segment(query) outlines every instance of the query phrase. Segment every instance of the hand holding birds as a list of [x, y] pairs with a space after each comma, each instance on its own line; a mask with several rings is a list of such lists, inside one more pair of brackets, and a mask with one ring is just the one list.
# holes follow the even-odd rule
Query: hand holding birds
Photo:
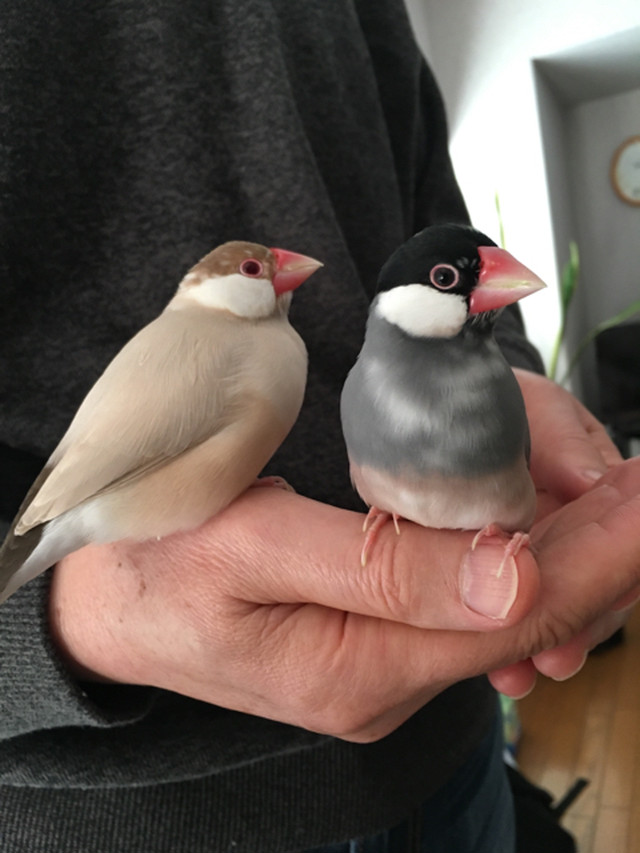
[[[581, 495], [592, 481], [579, 472], [599, 470], [615, 458], [609, 441], [574, 400], [542, 378], [519, 372], [533, 435], [532, 477], [554, 514], [534, 528], [536, 556], [526, 549], [504, 561], [504, 544], [485, 542], [471, 552], [473, 534], [405, 525], [402, 538], [385, 529], [365, 569], [352, 570], [360, 544], [359, 516], [285, 493], [249, 492], [197, 530], [154, 541], [93, 546], [65, 557], [55, 569], [51, 598], [51, 622], [54, 635], [72, 670], [83, 677], [155, 685], [207, 701], [358, 741], [380, 738], [448, 685], [466, 677], [494, 669], [496, 680], [525, 675], [552, 645], [579, 647], [590, 624], [607, 619], [618, 598], [638, 585], [639, 546], [631, 526], [607, 530], [623, 514], [637, 512], [635, 495], [640, 487], [639, 465], [617, 466], [609, 476], [613, 484]], [[561, 454], [549, 435], [562, 438]], [[596, 542], [582, 535], [597, 532]]]
[[[640, 582], [640, 543], [636, 533], [640, 519], [640, 463], [633, 461], [614, 467], [601, 484], [559, 510], [533, 552], [524, 548], [513, 558], [517, 582], [511, 607], [502, 619], [484, 616], [465, 604], [463, 574], [474, 533], [429, 529], [406, 523], [400, 537], [387, 525], [364, 570], [359, 567], [361, 516], [279, 490], [251, 489], [199, 529], [141, 543], [124, 542], [90, 546], [63, 559], [54, 570], [49, 612], [54, 636], [71, 669], [83, 677], [157, 686], [213, 703], [357, 741], [368, 741], [384, 736], [443, 689], [463, 678], [504, 667], [572, 639]], [[486, 571], [495, 570], [503, 556], [485, 541]]]
[[[53, 637], [72, 671], [81, 677], [157, 686], [213, 703], [362, 742], [382, 737], [447, 686], [467, 677], [552, 653], [542, 650], [572, 641], [639, 584], [640, 546], [633, 528], [619, 521], [638, 513], [636, 496], [640, 488], [640, 466], [631, 462], [613, 469], [603, 485], [567, 504], [567, 474], [553, 476], [553, 459], [543, 458], [531, 470], [559, 508], [536, 546], [535, 554], [525, 549], [509, 556], [507, 574], [502, 543], [481, 542], [482, 571], [470, 585], [472, 533], [428, 529], [408, 523], [399, 539], [392, 529], [385, 529], [365, 569], [354, 571], [361, 545], [360, 516], [278, 490], [250, 490], [197, 529], [172, 533], [164, 538], [91, 545], [62, 558], [54, 570], [50, 599], [50, 620]], [[536, 394], [521, 379], [535, 441], [545, 404], [534, 403]], [[586, 440], [574, 461], [575, 470], [593, 469], [593, 429]], [[490, 583], [500, 569], [501, 584]]]

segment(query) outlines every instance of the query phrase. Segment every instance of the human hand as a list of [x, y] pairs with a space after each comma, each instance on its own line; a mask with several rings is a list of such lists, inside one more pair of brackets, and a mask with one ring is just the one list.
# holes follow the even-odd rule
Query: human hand
[[[586, 492], [610, 468], [621, 463], [621, 456], [600, 422], [573, 396], [550, 380], [524, 370], [515, 370], [526, 403], [532, 438], [531, 473], [536, 485], [538, 500], [537, 523], [532, 532], [532, 542], [538, 543], [553, 512]], [[610, 635], [623, 623], [626, 616], [625, 607], [637, 596], [632, 590], [613, 611], [599, 614], [595, 622], [564, 646], [543, 652], [532, 660], [527, 660], [489, 675], [495, 687], [508, 695], [522, 696], [534, 687], [536, 670], [558, 679], [567, 678], [581, 668], [589, 649]]]
[[538, 494], [538, 511], [536, 520], [540, 521], [552, 512], [583, 494], [610, 468], [623, 460], [601, 423], [569, 392], [545, 377], [524, 370], [514, 369], [515, 374], [523, 394], [531, 431], [531, 454], [530, 469]]
[[472, 533], [430, 530], [405, 522], [398, 538], [390, 525], [383, 529], [365, 570], [359, 564], [362, 516], [278, 490], [252, 489], [197, 531], [146, 543], [93, 546], [66, 558], [55, 569], [51, 600], [52, 630], [71, 667], [80, 675], [138, 684], [150, 684], [227, 707], [362, 742], [384, 736], [451, 683], [528, 658], [579, 633], [618, 597], [639, 582], [640, 542], [627, 534], [637, 528], [640, 466], [628, 463], [615, 469], [603, 484], [559, 511], [533, 553], [525, 548], [497, 574], [504, 547], [484, 542], [474, 552], [481, 562], [473, 583], [466, 574]]
[[[382, 532], [366, 569], [361, 568], [362, 514], [340, 510], [278, 489], [251, 489], [198, 530], [142, 543], [123, 542], [86, 548], [63, 559], [54, 570], [50, 606], [52, 632], [71, 669], [80, 677], [156, 686], [219, 705], [354, 740], [371, 741], [391, 731], [441, 690], [472, 673], [471, 660], [447, 660], [439, 650], [438, 631], [495, 631], [518, 622], [536, 600], [538, 578], [535, 562], [528, 550], [509, 561], [498, 578], [504, 545], [480, 545], [475, 554], [482, 558], [481, 577], [473, 582], [461, 567], [474, 534], [428, 530], [407, 522], [398, 538], [391, 524]], [[494, 583], [484, 583], [493, 571]]]
[[[633, 459], [613, 467], [587, 492], [550, 516], [544, 526], [535, 531], [533, 551], [540, 571], [540, 586], [538, 598], [533, 608], [518, 624], [499, 633], [510, 655], [521, 662], [514, 667], [516, 678], [523, 677], [523, 670], [534, 669], [540, 659], [555, 654], [567, 659], [570, 653], [583, 655], [589, 644], [599, 640], [600, 625], [614, 627], [620, 620], [620, 607], [627, 607], [640, 592], [640, 465], [640, 459]], [[485, 652], [492, 656], [496, 649], [486, 644], [497, 636], [476, 635], [474, 652], [478, 660]], [[450, 654], [463, 655], [469, 653], [466, 637], [459, 633], [452, 641]], [[508, 674], [512, 668], [508, 664], [499, 671]], [[524, 651], [533, 645], [534, 652]]]

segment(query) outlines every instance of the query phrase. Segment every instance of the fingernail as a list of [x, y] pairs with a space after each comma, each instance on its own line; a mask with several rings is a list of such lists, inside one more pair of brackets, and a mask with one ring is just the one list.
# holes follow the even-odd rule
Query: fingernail
[[461, 597], [466, 606], [475, 612], [493, 619], [501, 620], [506, 618], [516, 599], [518, 588], [518, 574], [516, 562], [513, 556], [507, 556], [504, 544], [481, 543], [465, 554], [461, 567]]
[[585, 651], [579, 663], [573, 669], [562, 675], [554, 675], [550, 676], [554, 681], [559, 682], [563, 682], [568, 680], [572, 678], [579, 673], [582, 669], [587, 660], [589, 652]]
[[597, 481], [606, 473], [606, 469], [601, 470], [593, 469], [582, 470], [582, 476], [587, 480], [593, 483]]
[[530, 686], [521, 692], [510, 692], [507, 694], [510, 698], [517, 701], [525, 698], [532, 693], [536, 686], [535, 680], [534, 683]]

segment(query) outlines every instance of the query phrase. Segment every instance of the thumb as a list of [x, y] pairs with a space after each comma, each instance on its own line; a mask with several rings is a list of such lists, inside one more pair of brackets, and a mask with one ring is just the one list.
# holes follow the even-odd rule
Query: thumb
[[537, 564], [527, 547], [514, 554], [509, 552], [507, 538], [483, 537], [474, 547], [474, 532], [429, 529], [401, 520], [399, 536], [391, 523], [382, 528], [365, 567], [360, 562], [363, 514], [338, 509], [285, 491], [252, 489], [205, 526], [206, 536], [224, 537], [225, 546], [236, 552], [225, 555], [225, 563], [233, 565], [229, 593], [256, 604], [309, 603], [423, 628], [486, 631], [517, 623], [534, 606], [539, 580]]

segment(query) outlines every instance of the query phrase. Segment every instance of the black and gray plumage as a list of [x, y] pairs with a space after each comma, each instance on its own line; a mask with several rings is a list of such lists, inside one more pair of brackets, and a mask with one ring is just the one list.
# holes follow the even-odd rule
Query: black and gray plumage
[[[426, 228], [397, 249], [380, 271], [377, 294], [371, 305], [363, 347], [345, 382], [341, 399], [342, 425], [354, 487], [370, 508], [368, 520], [378, 516], [408, 519], [426, 527], [481, 530], [491, 526], [509, 533], [528, 530], [534, 519], [536, 496], [528, 468], [530, 444], [528, 424], [523, 399], [516, 378], [494, 339], [493, 328], [501, 308], [545, 286], [538, 277], [480, 232], [462, 225], [443, 225]], [[362, 551], [364, 561], [370, 538]]]

